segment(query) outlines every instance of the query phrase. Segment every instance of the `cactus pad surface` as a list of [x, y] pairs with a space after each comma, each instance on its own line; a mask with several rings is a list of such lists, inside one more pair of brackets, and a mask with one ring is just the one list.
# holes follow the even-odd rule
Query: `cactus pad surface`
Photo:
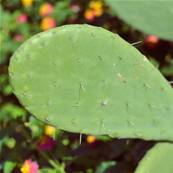
[[106, 0], [106, 1], [118, 16], [124, 20], [126, 22], [132, 26], [148, 34], [153, 34], [158, 36], [162, 38], [162, 39], [171, 40], [173, 41], [173, 1], [166, 1], [158, 0], [146, 1], [140, 0], [136, 1], [132, 0], [126, 1]]
[[10, 80], [15, 94], [26, 109], [39, 119], [56, 127], [67, 131], [101, 135], [106, 134], [114, 137], [125, 138], [162, 139], [173, 140], [173, 133], [172, 129], [173, 119], [173, 93], [172, 89], [168, 83], [160, 73], [138, 50], [118, 36], [102, 28], [86, 25], [66, 25], [35, 35], [19, 47], [11, 58], [9, 69]]
[[172, 167], [173, 159], [173, 144], [169, 143], [159, 143], [147, 152], [147, 153], [140, 162], [139, 165], [136, 170], [135, 173], [173, 173], [173, 165]]

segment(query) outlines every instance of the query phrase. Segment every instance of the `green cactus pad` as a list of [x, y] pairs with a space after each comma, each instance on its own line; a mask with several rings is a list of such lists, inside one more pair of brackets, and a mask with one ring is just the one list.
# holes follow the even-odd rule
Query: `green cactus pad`
[[102, 28], [86, 25], [67, 25], [62, 27], [56, 28], [36, 35], [24, 43], [15, 53], [11, 59], [9, 68], [9, 72], [14, 92], [24, 106], [34, 115], [39, 119], [61, 129], [73, 132], [101, 135], [106, 134], [115, 137], [125, 138], [164, 139], [173, 140], [173, 133], [172, 129], [173, 119], [173, 92], [170, 86], [157, 69], [153, 67], [149, 61], [135, 48], [117, 35], [110, 32]]
[[173, 161], [173, 144], [169, 143], [159, 143], [147, 152], [147, 153], [144, 157], [140, 162], [139, 165], [136, 170], [135, 173], [173, 173], [173, 165], [172, 167]]
[[162, 0], [142, 1], [140, 0], [136, 1], [132, 0], [126, 1], [106, 0], [106, 1], [110, 6], [117, 14], [121, 18], [126, 22], [129, 24], [142, 31], [149, 34], [154, 34], [164, 39], [171, 40], [173, 41], [173, 1], [160, 1]]

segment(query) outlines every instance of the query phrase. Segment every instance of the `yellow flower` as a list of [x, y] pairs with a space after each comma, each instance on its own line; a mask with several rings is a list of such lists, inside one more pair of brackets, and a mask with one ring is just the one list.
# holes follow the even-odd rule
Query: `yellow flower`
[[89, 6], [90, 7], [86, 10], [84, 15], [87, 20], [92, 20], [96, 17], [98, 17], [102, 15], [103, 13], [103, 5], [102, 1], [98, 0], [92, 0], [94, 1], [90, 1]]
[[96, 1], [94, 0], [92, 1], [90, 1], [89, 6], [89, 8], [96, 10], [102, 9], [103, 5], [103, 3], [101, 1], [97, 0]]
[[55, 19], [54, 19], [51, 17], [46, 17], [42, 19], [40, 26], [42, 30], [46, 30], [52, 28], [56, 26], [56, 22]]
[[91, 9], [87, 9], [84, 14], [84, 16], [87, 20], [92, 21], [95, 17], [95, 12]]
[[55, 131], [56, 131], [55, 127], [48, 125], [46, 125], [44, 131], [45, 134], [49, 136], [54, 136], [55, 135]]
[[95, 142], [96, 141], [96, 137], [92, 135], [88, 135], [87, 138], [87, 143], [89, 143], [90, 144]]
[[21, 0], [22, 3], [24, 7], [28, 7], [32, 6], [33, 0]]
[[24, 173], [29, 173], [30, 167], [29, 163], [25, 161], [25, 162], [21, 168], [21, 172]]
[[94, 12], [95, 16], [99, 17], [100, 16], [103, 14], [103, 9], [102, 8], [100, 9], [94, 10]]

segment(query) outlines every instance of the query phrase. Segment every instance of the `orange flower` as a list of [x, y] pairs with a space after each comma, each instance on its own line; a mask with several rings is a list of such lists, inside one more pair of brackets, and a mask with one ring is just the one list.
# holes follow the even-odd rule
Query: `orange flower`
[[93, 21], [95, 17], [95, 12], [91, 9], [87, 9], [84, 14], [84, 17], [89, 21]]
[[96, 141], [96, 137], [92, 135], [88, 135], [87, 138], [87, 143], [89, 143], [90, 144], [95, 142]]
[[48, 14], [52, 13], [53, 9], [53, 6], [49, 3], [45, 3], [41, 5], [39, 9], [39, 12], [40, 16], [44, 17], [45, 16], [50, 15]]
[[145, 42], [148, 42], [153, 44], [158, 43], [159, 39], [157, 36], [153, 35], [150, 35], [146, 37]]
[[39, 166], [38, 166], [37, 162], [35, 162], [29, 159], [30, 160], [25, 160], [25, 161], [21, 168], [21, 172], [24, 173], [38, 173], [39, 171], [38, 170]]
[[145, 46], [150, 49], [153, 49], [159, 46], [160, 42], [159, 38], [157, 36], [153, 35], [149, 35], [145, 38], [144, 42]]
[[46, 17], [42, 19], [40, 26], [42, 30], [46, 30], [52, 28], [56, 26], [56, 22], [55, 19], [54, 19], [51, 17]]
[[32, 6], [33, 0], [21, 0], [22, 4], [24, 7], [28, 7]]
[[55, 135], [55, 131], [56, 131], [55, 127], [48, 125], [46, 125], [44, 131], [45, 135], [51, 136], [51, 137]]

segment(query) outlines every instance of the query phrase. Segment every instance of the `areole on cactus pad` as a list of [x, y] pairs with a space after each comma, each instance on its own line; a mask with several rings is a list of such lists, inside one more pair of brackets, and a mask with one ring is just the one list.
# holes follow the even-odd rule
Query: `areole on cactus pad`
[[173, 140], [173, 133], [172, 129], [173, 119], [173, 93], [172, 89], [168, 83], [160, 73], [138, 50], [118, 36], [102, 28], [86, 25], [66, 25], [35, 35], [18, 48], [11, 59], [9, 69], [10, 78], [15, 94], [26, 109], [39, 119], [48, 123], [60, 129], [75, 132], [100, 135], [106, 134], [114, 137], [125, 138], [138, 138], [159, 140], [160, 139]]

